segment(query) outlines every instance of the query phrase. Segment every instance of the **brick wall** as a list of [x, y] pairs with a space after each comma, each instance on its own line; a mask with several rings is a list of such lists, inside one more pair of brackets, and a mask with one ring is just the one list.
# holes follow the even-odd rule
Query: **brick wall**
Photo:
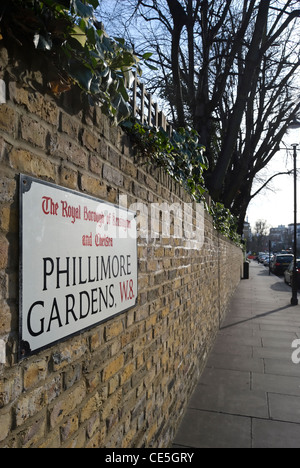
[[0, 77], [6, 81], [7, 103], [0, 105], [0, 351], [4, 363], [0, 364], [0, 448], [37, 447], [165, 447], [171, 444], [189, 397], [199, 377], [220, 322], [224, 316], [228, 302], [240, 279], [243, 258], [240, 250], [214, 230], [209, 216], [205, 214], [204, 245], [201, 250], [188, 248], [182, 239], [172, 238], [138, 239], [139, 294], [137, 307], [109, 321], [21, 362], [17, 361], [18, 325], [18, 295], [19, 229], [18, 176], [23, 173], [118, 204], [120, 195], [127, 195], [128, 203], [191, 203], [190, 199], [183, 189], [161, 170], [142, 164], [120, 128], [113, 128], [98, 108], [74, 105], [74, 94], [58, 102], [48, 95], [43, 95], [13, 78], [5, 71], [3, 50]]

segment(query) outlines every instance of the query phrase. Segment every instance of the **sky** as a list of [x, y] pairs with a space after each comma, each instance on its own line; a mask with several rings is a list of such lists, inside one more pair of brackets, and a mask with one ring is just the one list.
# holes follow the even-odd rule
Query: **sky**
[[[269, 228], [281, 225], [287, 225], [294, 222], [294, 182], [293, 175], [277, 176], [270, 184], [268, 189], [263, 190], [258, 196], [253, 199], [249, 206], [247, 214], [248, 220], [253, 231], [256, 221], [261, 220], [266, 220]], [[293, 150], [290, 151], [282, 150], [277, 154], [266, 169], [259, 175], [266, 180], [274, 174], [280, 172], [288, 171], [293, 169]], [[300, 175], [298, 172], [298, 194], [297, 198], [298, 202], [298, 222], [300, 222]], [[253, 189], [254, 193], [263, 183], [256, 182]], [[297, 166], [300, 170], [300, 145], [298, 151], [298, 164]], [[299, 131], [299, 146], [300, 144], [300, 129]]]

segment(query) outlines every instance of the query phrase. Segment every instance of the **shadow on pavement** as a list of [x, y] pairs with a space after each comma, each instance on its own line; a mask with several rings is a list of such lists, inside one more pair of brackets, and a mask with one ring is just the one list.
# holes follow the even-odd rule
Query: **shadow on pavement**
[[239, 321], [226, 326], [221, 327], [220, 330], [224, 330], [250, 321], [252, 321], [256, 319], [265, 317], [291, 308], [293, 306], [289, 305], [271, 311], [248, 318], [244, 320]]

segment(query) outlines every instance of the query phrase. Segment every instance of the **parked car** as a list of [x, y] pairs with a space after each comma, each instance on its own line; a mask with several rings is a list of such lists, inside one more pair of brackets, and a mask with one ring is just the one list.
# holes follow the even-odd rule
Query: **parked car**
[[265, 253], [260, 253], [258, 257], [258, 262], [263, 264], [267, 256], [269, 256], [269, 254]]
[[286, 270], [287, 270], [294, 258], [294, 256], [289, 254], [278, 254], [274, 256], [274, 258], [271, 263], [271, 270], [274, 274], [279, 275], [283, 275], [285, 271]]
[[[292, 261], [290, 265], [286, 271], [284, 273], [284, 277], [285, 283], [289, 284], [291, 287], [293, 279], [293, 274], [294, 262]], [[300, 259], [297, 259], [297, 278], [298, 288], [300, 288]]]

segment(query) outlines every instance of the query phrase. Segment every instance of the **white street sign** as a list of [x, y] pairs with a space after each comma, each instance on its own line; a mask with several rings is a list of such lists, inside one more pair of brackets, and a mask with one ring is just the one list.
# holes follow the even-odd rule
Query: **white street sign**
[[20, 304], [21, 309], [20, 328], [20, 358], [23, 358], [55, 343], [109, 319], [136, 305], [137, 297], [137, 230], [135, 213], [82, 194], [22, 175], [20, 179]]

